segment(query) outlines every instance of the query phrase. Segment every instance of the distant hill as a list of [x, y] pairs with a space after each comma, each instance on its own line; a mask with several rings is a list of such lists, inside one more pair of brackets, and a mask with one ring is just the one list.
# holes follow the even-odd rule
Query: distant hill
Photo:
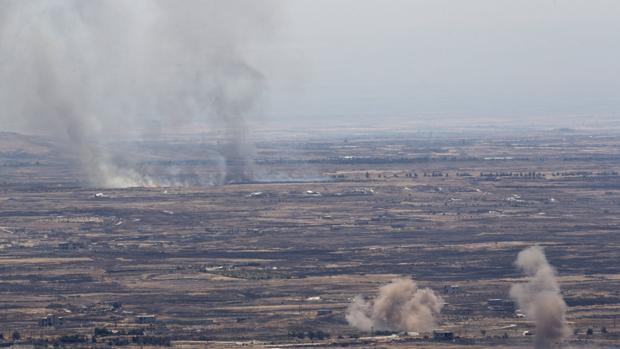
[[54, 148], [51, 142], [39, 137], [20, 134], [13, 132], [0, 132], [0, 156], [6, 157], [25, 156], [29, 156], [33, 157], [44, 156], [50, 154]]

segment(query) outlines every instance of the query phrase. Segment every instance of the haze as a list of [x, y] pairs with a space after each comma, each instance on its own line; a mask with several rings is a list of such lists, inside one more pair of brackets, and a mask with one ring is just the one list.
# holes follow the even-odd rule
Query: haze
[[[284, 1], [263, 1], [259, 7], [273, 19], [260, 28], [237, 19], [249, 16], [252, 9], [218, 15], [227, 33], [236, 29], [243, 43], [234, 43], [250, 67], [260, 72], [262, 79], [261, 94], [247, 117], [249, 122], [281, 128], [303, 125], [310, 129], [320, 125], [350, 127], [364, 125], [377, 126], [428, 123], [450, 127], [456, 125], [474, 125], [479, 122], [519, 124], [526, 119], [533, 124], [551, 124], [555, 126], [616, 125], [620, 85], [620, 47], [620, 3], [612, 0], [521, 0], [517, 1], [489, 0], [452, 1], [446, 0], [306, 0]], [[32, 122], [25, 128], [22, 115], [7, 113], [0, 118], [2, 129], [33, 133]], [[182, 110], [190, 108], [179, 101], [173, 119], [188, 119]], [[10, 76], [29, 75], [18, 71], [32, 71], [26, 63]], [[6, 11], [0, 17], [0, 22], [5, 25], [12, 16]], [[158, 113], [140, 111], [150, 118], [168, 118], [172, 116], [151, 116]], [[144, 97], [130, 94], [123, 98], [137, 99]], [[104, 109], [119, 109], [108, 102]], [[3, 5], [20, 3], [3, 0]], [[144, 11], [145, 22], [151, 14]], [[182, 86], [184, 77], [176, 77]], [[144, 124], [141, 117], [138, 128]]]
[[466, 1], [374, 0], [304, 0], [285, 2], [281, 33], [276, 43], [277, 60], [289, 60], [288, 65], [278, 61], [276, 68], [293, 65], [299, 87], [292, 90], [288, 80], [271, 80], [269, 113], [277, 119], [305, 120], [309, 117], [331, 123], [355, 121], [382, 124], [385, 120], [414, 121], [442, 118], [466, 123], [472, 121], [518, 121], [528, 117], [531, 121], [581, 125], [584, 121], [617, 119], [617, 110], [620, 105], [620, 69], [617, 63], [620, 59], [620, 3], [616, 1], [531, 0], [521, 1], [475, 0]]
[[381, 348], [404, 349], [583, 349], [620, 348], [620, 219], [620, 67], [620, 0], [0, 0], [0, 348], [353, 349]]

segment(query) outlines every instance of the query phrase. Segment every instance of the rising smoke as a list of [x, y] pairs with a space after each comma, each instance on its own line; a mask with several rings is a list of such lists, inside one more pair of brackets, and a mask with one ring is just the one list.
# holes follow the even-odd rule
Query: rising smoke
[[562, 339], [569, 335], [570, 331], [565, 318], [567, 306], [562, 297], [556, 277], [556, 271], [548, 262], [542, 248], [538, 246], [533, 246], [520, 252], [515, 263], [530, 279], [527, 283], [513, 285], [510, 291], [511, 297], [516, 300], [520, 308], [528, 318], [535, 323], [535, 348], [540, 349], [558, 348]]
[[245, 53], [248, 45], [266, 39], [272, 30], [275, 2], [246, 0], [57, 0], [2, 0], [0, 7], [0, 122], [20, 130], [33, 131], [44, 130], [67, 144], [66, 151], [79, 159], [92, 184], [111, 187], [154, 185], [156, 180], [144, 173], [135, 159], [115, 160], [106, 144], [109, 139], [128, 136], [129, 131], [148, 129], [151, 124], [177, 126], [206, 121], [210, 128], [220, 130], [226, 139], [219, 154], [224, 165], [223, 181], [244, 181], [252, 178], [252, 148], [245, 119], [255, 106], [264, 86], [264, 75], [248, 63]]
[[383, 331], [410, 331], [427, 332], [432, 330], [435, 326], [437, 318], [444, 304], [443, 300], [429, 288], [418, 288], [415, 282], [410, 278], [394, 279], [390, 284], [380, 287], [377, 297], [371, 301], [367, 301], [361, 296], [357, 296], [349, 306], [346, 313], [346, 319], [350, 325], [364, 331], [378, 330]]

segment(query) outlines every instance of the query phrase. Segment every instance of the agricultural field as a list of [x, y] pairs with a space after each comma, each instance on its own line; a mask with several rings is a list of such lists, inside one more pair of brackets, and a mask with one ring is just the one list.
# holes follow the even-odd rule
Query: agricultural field
[[[256, 144], [255, 179], [218, 185], [153, 186], [117, 189], [92, 187], [73, 170], [78, 166], [49, 141], [15, 134], [0, 135], [0, 343], [37, 347], [56, 344], [92, 348], [169, 346], [177, 348], [297, 347], [468, 348], [526, 348], [532, 345], [533, 324], [511, 306], [497, 306], [492, 299], [509, 300], [510, 286], [526, 280], [514, 263], [520, 251], [535, 244], [541, 246], [557, 272], [571, 333], [566, 341], [570, 346], [616, 348], [620, 342], [620, 163], [620, 137], [604, 132], [563, 130], [518, 132], [514, 135], [472, 130], [452, 133], [370, 133], [306, 135], [290, 139], [277, 137]], [[432, 289], [445, 303], [434, 327], [453, 334], [449, 340], [435, 337], [432, 332], [402, 333], [367, 332], [351, 326], [346, 319], [347, 309], [356, 295], [374, 297], [379, 287], [401, 277], [411, 277], [420, 287]], [[162, 142], [165, 158], [150, 162], [154, 173], [165, 167], [191, 168], [198, 178], [211, 171], [208, 160], [202, 160], [189, 142], [172, 146]]]

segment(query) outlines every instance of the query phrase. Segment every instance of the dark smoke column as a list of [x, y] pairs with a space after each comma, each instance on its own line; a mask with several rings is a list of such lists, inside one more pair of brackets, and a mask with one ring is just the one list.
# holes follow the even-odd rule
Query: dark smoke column
[[222, 151], [225, 158], [225, 173], [224, 182], [228, 184], [235, 183], [245, 183], [254, 181], [253, 164], [253, 160], [247, 156], [247, 151], [243, 148], [249, 148], [249, 145], [242, 143], [238, 140], [232, 140], [227, 143]]
[[[220, 131], [222, 145], [213, 174], [205, 181], [197, 180], [195, 184], [206, 183], [245, 182], [253, 180], [254, 149], [251, 138], [253, 125], [247, 122], [256, 113], [255, 109], [265, 88], [265, 77], [251, 53], [271, 38], [276, 26], [276, 17], [281, 0], [130, 0], [122, 1], [100, 0], [27, 0], [0, 0], [0, 80], [11, 82], [0, 85], [0, 128], [7, 124], [16, 130], [29, 133], [44, 133], [62, 142], [67, 156], [77, 161], [91, 186], [116, 187], [187, 185], [175, 176], [176, 169], [152, 169], [144, 163], [149, 158], [136, 158], [142, 151], [119, 152], [110, 143], [117, 140], [130, 141], [155, 122], [166, 127], [166, 133], [190, 125], [204, 125], [210, 130]], [[205, 159], [212, 160], [213, 154], [205, 154]]]
[[562, 297], [556, 277], [556, 271], [548, 262], [542, 248], [538, 246], [533, 246], [520, 252], [515, 263], [530, 279], [527, 283], [513, 285], [510, 291], [510, 296], [516, 300], [521, 310], [525, 313], [526, 317], [535, 323], [535, 348], [540, 349], [560, 348], [560, 343], [570, 332], [565, 316], [567, 311], [567, 306]]
[[214, 97], [212, 101], [215, 118], [223, 129], [225, 139], [221, 154], [225, 160], [225, 170], [224, 183], [239, 183], [250, 182], [254, 180], [254, 147], [249, 136], [250, 132], [246, 117], [254, 108], [262, 90], [263, 75], [252, 67], [242, 61], [227, 61], [216, 64], [215, 81], [212, 93]]

